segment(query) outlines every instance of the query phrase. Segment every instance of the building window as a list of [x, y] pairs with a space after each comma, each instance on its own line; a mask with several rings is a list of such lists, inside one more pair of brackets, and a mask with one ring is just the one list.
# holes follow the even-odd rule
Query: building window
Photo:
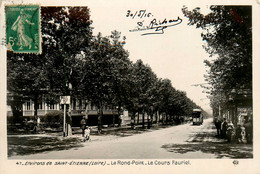
[[31, 110], [31, 105], [30, 101], [27, 101], [26, 104], [26, 110]]
[[82, 109], [86, 110], [84, 109], [86, 109], [86, 101], [84, 99], [82, 102]]
[[54, 110], [54, 104], [50, 104], [50, 109], [53, 110]]
[[82, 101], [83, 100], [79, 99], [79, 107], [78, 107], [80, 111], [82, 108]]
[[86, 102], [86, 110], [90, 110], [91, 105], [89, 105], [91, 104]]
[[76, 110], [76, 101], [77, 100], [73, 99], [73, 104], [72, 102], [73, 108], [73, 110]]
[[41, 110], [43, 109], [43, 104], [42, 103], [43, 102], [39, 103], [38, 109]]

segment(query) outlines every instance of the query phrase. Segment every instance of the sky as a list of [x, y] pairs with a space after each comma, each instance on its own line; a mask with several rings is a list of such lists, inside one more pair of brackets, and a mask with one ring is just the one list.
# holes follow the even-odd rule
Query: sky
[[[151, 0], [105, 0], [91, 0], [83, 2], [90, 8], [91, 19], [93, 22], [92, 27], [94, 27], [93, 34], [95, 35], [100, 31], [104, 37], [111, 34], [111, 31], [116, 30], [126, 37], [125, 49], [129, 51], [129, 58], [134, 62], [140, 58], [144, 63], [149, 65], [159, 78], [167, 78], [171, 80], [173, 86], [178, 90], [185, 91], [188, 97], [205, 110], [210, 112], [209, 100], [201, 87], [192, 85], [205, 83], [204, 76], [206, 73], [206, 68], [203, 62], [204, 59], [209, 59], [209, 56], [201, 46], [204, 44], [200, 36], [201, 30], [195, 28], [195, 26], [187, 26], [187, 18], [185, 18], [181, 10], [183, 6], [184, 2], [180, 1], [164, 0], [165, 1]], [[183, 20], [181, 24], [164, 29], [164, 34], [148, 35], [142, 36], [142, 32], [128, 32], [137, 27], [137, 22], [142, 22], [143, 26], [147, 26], [154, 19], [162, 21], [166, 18], [168, 20], [175, 20], [179, 18]], [[146, 10], [146, 14], [151, 13], [152, 15], [148, 17], [139, 18], [137, 14], [135, 17], [127, 17], [128, 9], [134, 14], [140, 10]], [[198, 6], [196, 5], [187, 4], [186, 0], [186, 5], [190, 10]], [[205, 14], [207, 11], [207, 6], [200, 6]], [[77, 1], [72, 3], [76, 7], [78, 1]], [[79, 7], [83, 3], [78, 3]]]
[[[209, 100], [201, 87], [192, 85], [206, 83], [204, 77], [206, 70], [203, 60], [209, 59], [209, 56], [202, 47], [204, 43], [201, 38], [201, 30], [194, 27], [196, 26], [187, 26], [188, 19], [183, 14], [181, 10], [183, 6], [182, 4], [170, 3], [164, 3], [164, 1], [148, 1], [152, 3], [142, 1], [140, 2], [135, 0], [130, 3], [126, 4], [121, 1], [117, 1], [117, 3], [110, 3], [111, 1], [100, 3], [94, 3], [89, 5], [91, 17], [93, 21], [92, 27], [94, 27], [93, 34], [95, 35], [100, 31], [104, 37], [111, 34], [111, 31], [116, 30], [121, 32], [121, 35], [126, 37], [125, 49], [129, 51], [130, 55], [129, 58], [134, 62], [139, 59], [150, 66], [159, 78], [167, 78], [171, 80], [173, 87], [179, 90], [186, 92], [188, 97], [205, 110], [211, 112]], [[154, 19], [163, 21], [165, 19], [178, 19], [178, 17], [183, 21], [178, 25], [164, 29], [164, 34], [140, 35], [146, 32], [131, 32], [128, 31], [137, 27], [137, 22], [141, 22], [145, 26], [149, 25], [152, 20]], [[138, 15], [127, 17], [128, 9], [134, 15], [137, 10], [139, 14], [139, 10], [146, 10], [145, 14], [151, 13], [150, 17], [145, 17], [139, 18]], [[207, 6], [202, 7], [203, 13], [207, 13]], [[190, 10], [196, 6], [187, 6]]]

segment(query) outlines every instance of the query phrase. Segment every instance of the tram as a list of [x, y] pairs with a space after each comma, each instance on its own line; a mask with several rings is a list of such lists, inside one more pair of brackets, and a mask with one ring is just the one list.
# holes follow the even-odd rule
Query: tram
[[193, 125], [199, 125], [203, 124], [203, 115], [201, 109], [193, 109], [192, 117], [193, 123]]

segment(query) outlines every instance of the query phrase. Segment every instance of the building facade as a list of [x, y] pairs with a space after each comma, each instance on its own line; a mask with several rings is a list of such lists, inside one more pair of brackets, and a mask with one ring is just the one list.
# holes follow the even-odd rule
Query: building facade
[[[72, 126], [76, 127], [80, 126], [80, 121], [82, 118], [87, 116], [88, 120], [88, 125], [93, 126], [93, 125], [97, 125], [98, 121], [98, 108], [90, 102], [86, 100], [80, 99], [71, 99], [69, 106], [69, 109], [71, 113], [72, 119]], [[130, 116], [129, 118], [128, 113], [125, 109], [120, 113], [117, 112], [119, 111], [115, 108], [109, 107], [110, 106], [105, 106], [102, 111], [103, 112], [102, 123], [104, 125], [118, 124], [119, 123], [119, 119], [123, 119], [125, 120], [120, 120], [122, 124], [126, 124], [131, 121], [130, 120]], [[55, 104], [48, 104], [43, 100], [38, 104], [37, 115], [41, 118], [43, 118], [48, 113], [50, 113], [56, 111], [64, 112], [63, 107], [64, 109], [64, 105], [59, 103]], [[34, 102], [30, 99], [29, 99], [22, 104], [22, 114], [23, 118], [25, 118], [33, 120], [34, 116], [34, 107], [35, 109]], [[12, 118], [13, 114], [10, 106], [7, 106], [7, 116]]]

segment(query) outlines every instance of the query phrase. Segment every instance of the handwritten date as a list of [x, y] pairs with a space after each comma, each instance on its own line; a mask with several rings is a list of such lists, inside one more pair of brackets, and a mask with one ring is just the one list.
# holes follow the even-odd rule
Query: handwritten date
[[141, 19], [147, 17], [148, 18], [153, 16], [152, 13], [148, 12], [145, 10], [133, 11], [133, 12], [130, 10], [128, 10], [126, 16], [127, 17], [131, 17], [133, 20], [136, 16], [137, 17]]

